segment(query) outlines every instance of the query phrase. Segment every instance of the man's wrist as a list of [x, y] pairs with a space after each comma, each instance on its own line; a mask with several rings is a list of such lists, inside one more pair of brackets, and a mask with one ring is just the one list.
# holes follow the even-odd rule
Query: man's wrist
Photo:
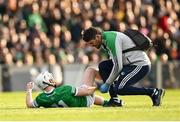
[[110, 83], [105, 82], [104, 84], [110, 85]]

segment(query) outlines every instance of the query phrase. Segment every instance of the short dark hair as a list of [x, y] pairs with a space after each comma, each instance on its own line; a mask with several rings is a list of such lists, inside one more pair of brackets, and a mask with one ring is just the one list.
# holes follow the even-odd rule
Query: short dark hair
[[94, 27], [89, 27], [89, 28], [83, 31], [82, 34], [82, 38], [85, 42], [89, 42], [91, 40], [96, 38], [94, 37], [98, 34], [101, 34], [101, 31], [98, 29]]

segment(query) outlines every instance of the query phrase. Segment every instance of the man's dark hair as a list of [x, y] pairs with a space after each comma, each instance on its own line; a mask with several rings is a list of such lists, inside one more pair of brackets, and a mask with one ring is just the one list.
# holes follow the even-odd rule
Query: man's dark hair
[[85, 42], [89, 42], [90, 40], [95, 39], [96, 34], [101, 34], [101, 31], [98, 29], [94, 27], [89, 27], [89, 28], [83, 31], [82, 34], [82, 38]]

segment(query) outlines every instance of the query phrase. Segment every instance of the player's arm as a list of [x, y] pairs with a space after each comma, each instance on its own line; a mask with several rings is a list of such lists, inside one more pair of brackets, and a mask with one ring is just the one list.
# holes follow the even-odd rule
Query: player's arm
[[32, 91], [34, 84], [33, 82], [28, 82], [26, 88], [27, 89], [26, 96], [26, 106], [29, 108], [34, 108], [32, 95]]
[[[120, 71], [122, 68], [122, 41], [118, 42], [120, 43], [113, 44], [115, 45], [115, 49], [114, 47], [111, 47], [111, 56], [113, 64], [113, 66], [110, 74], [109, 75], [109, 76], [103, 85], [101, 85], [100, 90], [102, 93], [105, 93], [109, 91], [110, 86], [118, 76]], [[112, 46], [111, 44], [110, 46]]]
[[116, 43], [114, 51], [112, 53], [111, 58], [112, 56], [113, 67], [111, 72], [107, 80], [106, 79], [106, 83], [111, 84], [112, 84], [119, 74], [120, 70], [121, 72], [122, 66], [122, 42], [120, 43], [121, 42], [117, 43]]
[[76, 91], [75, 96], [86, 96], [91, 95], [95, 92], [96, 88], [97, 87], [92, 86], [82, 85], [81, 87], [77, 88], [76, 87]]
[[113, 66], [111, 72], [109, 75], [109, 76], [105, 82], [106, 83], [111, 85], [117, 77], [118, 75], [118, 62], [116, 57], [114, 57], [112, 58]]

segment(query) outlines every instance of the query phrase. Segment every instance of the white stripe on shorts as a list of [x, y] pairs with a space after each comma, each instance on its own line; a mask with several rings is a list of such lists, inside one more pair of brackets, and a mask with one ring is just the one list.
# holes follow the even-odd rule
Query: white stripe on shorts
[[87, 102], [87, 107], [91, 107], [94, 103], [95, 99], [94, 95], [88, 95], [90, 96], [86, 96]]

